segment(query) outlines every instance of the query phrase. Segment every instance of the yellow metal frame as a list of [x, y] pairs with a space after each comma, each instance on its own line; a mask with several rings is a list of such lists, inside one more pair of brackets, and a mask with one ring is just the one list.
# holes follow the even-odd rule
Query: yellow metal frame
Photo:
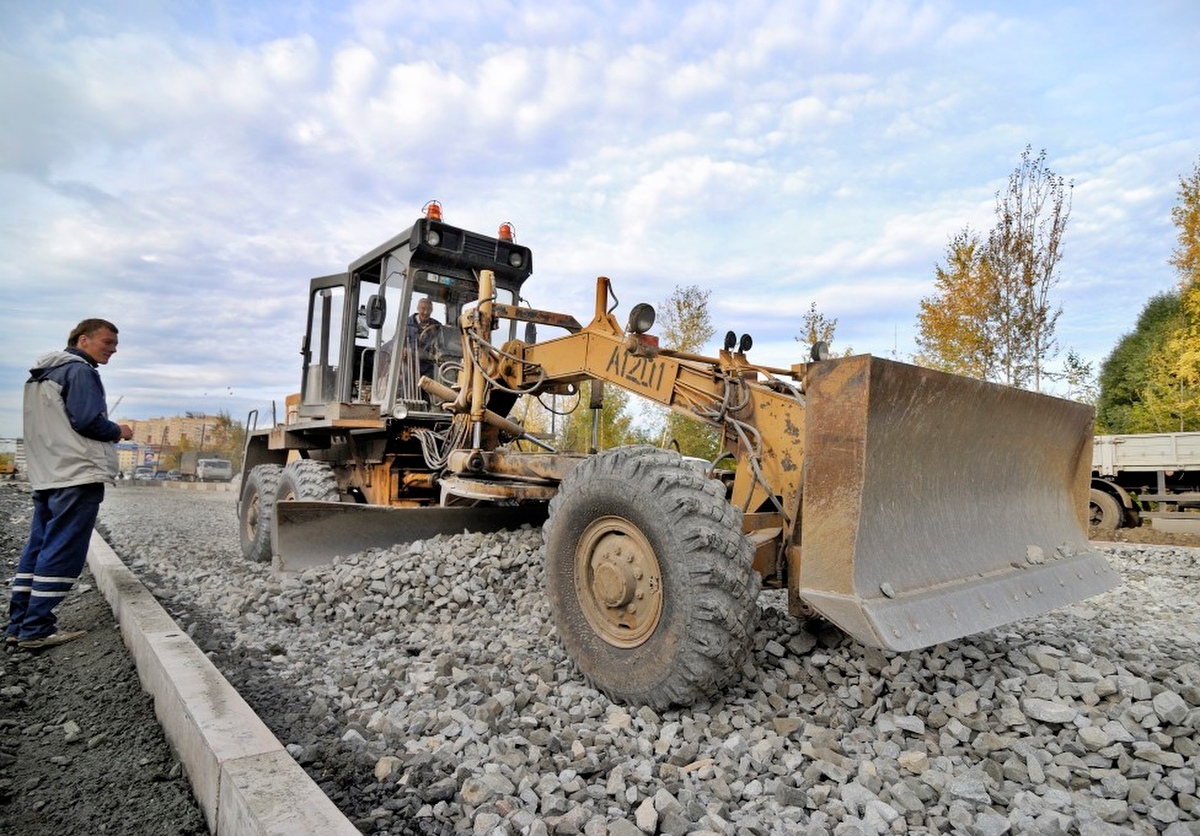
[[[504, 346], [504, 356], [482, 359], [472, 350], [464, 350], [464, 369], [456, 401], [449, 406], [456, 411], [469, 411], [474, 422], [487, 421], [483, 406], [490, 381], [500, 380], [507, 388], [532, 394], [560, 390], [563, 385], [593, 380], [609, 383], [722, 431], [722, 451], [732, 455], [738, 465], [730, 502], [750, 515], [767, 509], [769, 523], [755, 522], [758, 570], [765, 576], [783, 577], [781, 541], [792, 542], [797, 533], [803, 472], [804, 406], [797, 394], [807, 364], [781, 369], [750, 364], [743, 353], [723, 351], [716, 357], [660, 350], [626, 331], [606, 307], [611, 294], [608, 277], [597, 278], [594, 318], [585, 326], [561, 337], [531, 344], [518, 341]], [[481, 277], [479, 305], [463, 314], [463, 331], [490, 335], [498, 315], [512, 313], [491, 303], [491, 276], [485, 272]], [[522, 309], [524, 320], [562, 325], [560, 314]], [[764, 443], [763, 439], [788, 440], [788, 444]], [[786, 385], [770, 386], [785, 377], [793, 379]]]

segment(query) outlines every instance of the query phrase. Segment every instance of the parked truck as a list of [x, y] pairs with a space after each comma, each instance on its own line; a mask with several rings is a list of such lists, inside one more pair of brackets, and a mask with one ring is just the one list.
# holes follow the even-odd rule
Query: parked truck
[[196, 480], [202, 482], [230, 482], [233, 477], [232, 463], [228, 460], [223, 458], [203, 458], [198, 460], [196, 467]]
[[215, 451], [203, 451], [189, 450], [181, 453], [179, 470], [183, 481], [198, 481], [198, 462], [203, 459], [215, 459], [222, 458], [221, 454]]
[[[935, 645], [1107, 591], [1119, 579], [1085, 536], [1093, 410], [1082, 404], [864, 355], [831, 360], [820, 343], [801, 361], [780, 367], [752, 360], [753, 337], [730, 331], [716, 356], [668, 350], [651, 334], [656, 314], [648, 303], [632, 305], [622, 325], [613, 283], [599, 276], [590, 321], [522, 304], [533, 253], [513, 241], [508, 224], [494, 237], [452, 226], [432, 211], [340, 272], [310, 280], [299, 393], [288, 397], [284, 419], [261, 429], [250, 415], [238, 507], [243, 554], [287, 572], [330, 561], [337, 555], [431, 536], [543, 522], [546, 591], [558, 637], [584, 677], [615, 700], [661, 707], [710, 698], [741, 669], [755, 630], [759, 589], [786, 589], [789, 612], [800, 618], [822, 616], [864, 644], [900, 651]], [[722, 435], [720, 458], [701, 469], [672, 451], [643, 446], [599, 449], [598, 422], [606, 388], [616, 387], [711, 426]], [[528, 400], [552, 395], [592, 412], [592, 453], [562, 453], [520, 423]]]
[[1160, 433], [1153, 434], [1100, 435], [1094, 438], [1092, 475], [1089, 506], [1090, 525], [1108, 530], [1139, 525], [1142, 519], [1150, 519], [1163, 527], [1200, 532], [1200, 433]]

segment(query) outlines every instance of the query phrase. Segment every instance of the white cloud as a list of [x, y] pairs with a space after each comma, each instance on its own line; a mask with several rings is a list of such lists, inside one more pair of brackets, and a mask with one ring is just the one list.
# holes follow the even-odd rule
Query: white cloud
[[[1051, 165], [1076, 181], [1075, 204], [1062, 271], [1063, 328], [1079, 336], [1085, 356], [1101, 355], [1129, 325], [1147, 296], [1174, 281], [1165, 259], [1174, 241], [1169, 215], [1179, 176], [1192, 170], [1200, 127], [1200, 80], [1177, 69], [1195, 62], [1180, 32], [1196, 29], [1197, 13], [1130, 10], [1141, 28], [1070, 7], [1050, 21], [1015, 7], [998, 14], [921, 0], [842, 3], [836, 0], [602, 4], [577, 0], [556, 6], [504, 0], [435, 4], [374, 0], [356, 5], [230, 7], [215, 21], [208, 10], [109, 4], [102, 10], [47, 3], [4, 10], [11, 36], [0, 50], [0, 190], [0, 283], [14, 300], [0, 315], [6, 333], [20, 334], [0, 377], [0, 435], [14, 433], [23, 367], [96, 306], [112, 306], [122, 327], [122, 351], [104, 375], [131, 396], [122, 409], [185, 404], [190, 392], [178, 369], [196, 367], [195, 383], [281, 397], [298, 382], [297, 354], [307, 277], [334, 271], [411, 223], [426, 199], [440, 198], [451, 220], [490, 231], [500, 219], [513, 221], [538, 265], [527, 294], [544, 306], [587, 318], [596, 274], [612, 275], [622, 299], [660, 300], [679, 282], [706, 285], [723, 320], [784, 351], [807, 302], [817, 301], [855, 348], [885, 352], [910, 335], [914, 309], [950, 236], [967, 224], [990, 226], [993, 197], [1026, 143], [1049, 148]], [[1040, 48], [1063, 19], [1081, 44], [1123, 38], [1120, 83], [1105, 90], [1109, 57]]]

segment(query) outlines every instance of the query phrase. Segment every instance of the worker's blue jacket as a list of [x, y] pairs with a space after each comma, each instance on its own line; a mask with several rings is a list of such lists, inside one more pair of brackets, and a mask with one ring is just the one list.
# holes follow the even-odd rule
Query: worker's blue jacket
[[114, 444], [121, 436], [120, 426], [108, 419], [105, 392], [95, 363], [83, 351], [70, 348], [45, 354], [36, 361], [24, 388], [24, 439], [27, 470], [32, 489], [40, 490], [96, 483], [114, 483], [118, 468], [118, 455]]

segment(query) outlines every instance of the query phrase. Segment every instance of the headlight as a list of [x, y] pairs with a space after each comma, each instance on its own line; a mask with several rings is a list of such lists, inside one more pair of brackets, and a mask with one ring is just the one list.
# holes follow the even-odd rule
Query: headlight
[[518, 268], [523, 264], [523, 254], [517, 251], [512, 251], [508, 257], [508, 262], [511, 267]]
[[637, 303], [630, 311], [627, 330], [637, 334], [643, 334], [649, 331], [653, 327], [656, 317], [656, 313], [652, 306], [646, 303]]
[[441, 244], [441, 234], [436, 230], [430, 229], [426, 231], [425, 240], [428, 245], [436, 247]]

